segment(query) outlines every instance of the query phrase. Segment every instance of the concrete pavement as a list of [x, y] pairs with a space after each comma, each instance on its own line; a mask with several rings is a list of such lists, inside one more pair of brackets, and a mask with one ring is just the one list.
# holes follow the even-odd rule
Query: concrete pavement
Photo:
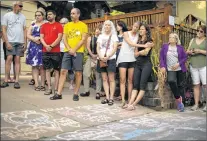
[[[100, 100], [95, 100], [95, 92], [92, 88], [90, 97], [80, 98], [79, 102], [74, 102], [72, 99], [73, 92], [68, 90], [68, 83], [66, 83], [63, 93], [63, 99], [54, 101], [49, 100], [49, 96], [44, 95], [44, 92], [38, 92], [33, 90], [33, 86], [29, 86], [28, 83], [30, 78], [26, 77], [21, 77], [21, 89], [17, 90], [13, 88], [13, 84], [10, 84], [10, 87], [1, 89], [1, 139], [4, 140], [70, 140], [105, 140], [109, 139], [124, 140], [138, 139], [139, 140], [154, 140], [158, 139], [179, 140], [185, 139], [192, 140], [206, 140], [206, 113], [200, 111], [192, 112], [188, 109], [183, 113], [178, 113], [175, 109], [166, 111], [158, 112], [143, 106], [137, 106], [135, 111], [128, 111], [124, 110], [119, 107], [120, 103], [116, 101], [113, 106], [104, 105], [100, 104]], [[82, 86], [80, 91], [83, 91]]]

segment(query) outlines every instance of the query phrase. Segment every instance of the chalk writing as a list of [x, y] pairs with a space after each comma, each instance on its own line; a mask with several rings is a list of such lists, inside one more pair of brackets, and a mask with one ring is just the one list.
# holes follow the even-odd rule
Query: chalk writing
[[122, 139], [127, 140], [129, 140], [141, 135], [148, 133], [154, 132], [156, 130], [154, 129], [146, 130], [140, 129], [136, 129], [136, 130], [131, 132], [125, 133], [124, 134], [124, 138]]
[[107, 139], [109, 136], [111, 140], [112, 139], [120, 139], [119, 137], [115, 136], [117, 132], [111, 131], [113, 130], [109, 130], [93, 129], [82, 129], [84, 130], [80, 130], [73, 132], [66, 133], [64, 134], [58, 135], [55, 137], [59, 140], [92, 140], [103, 139]]
[[3, 135], [7, 136], [11, 138], [18, 138], [18, 137], [22, 139], [22, 138], [27, 139], [38, 139], [40, 134], [43, 134], [50, 131], [63, 131], [61, 127], [61, 126], [66, 127], [64, 126], [75, 127], [80, 127], [80, 123], [72, 120], [73, 119], [66, 118], [66, 117], [58, 119], [51, 119], [53, 118], [52, 116], [47, 114], [34, 111], [19, 111], [21, 112], [16, 112], [2, 113], [1, 116], [4, 121], [13, 125], [15, 126], [13, 127], [1, 127], [1, 135]]

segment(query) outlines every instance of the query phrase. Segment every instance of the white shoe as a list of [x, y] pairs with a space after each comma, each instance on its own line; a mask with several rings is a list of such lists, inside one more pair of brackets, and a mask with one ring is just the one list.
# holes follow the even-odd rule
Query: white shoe
[[69, 90], [73, 90], [74, 88], [74, 87], [71, 83], [69, 86]]
[[197, 109], [199, 108], [198, 105], [194, 105], [191, 109], [193, 111], [199, 110]]
[[206, 112], [206, 105], [203, 109], [204, 112]]

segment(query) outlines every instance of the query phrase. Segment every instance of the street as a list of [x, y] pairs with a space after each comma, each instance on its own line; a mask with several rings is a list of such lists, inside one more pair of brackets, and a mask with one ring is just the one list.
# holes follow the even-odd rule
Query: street
[[[156, 111], [146, 107], [141, 106], [137, 106], [135, 111], [127, 111], [120, 108], [120, 102], [115, 102], [114, 106], [102, 105], [100, 100], [95, 100], [95, 92], [92, 88], [90, 97], [80, 97], [80, 101], [76, 102], [72, 100], [73, 92], [68, 90], [68, 83], [66, 83], [63, 92], [63, 99], [54, 101], [49, 100], [49, 96], [44, 95], [44, 92], [34, 90], [33, 86], [29, 86], [30, 77], [20, 77], [20, 81], [21, 89], [14, 89], [12, 84], [8, 87], [1, 90], [1, 140], [206, 140], [206, 114], [200, 110], [196, 111], [189, 111], [190, 107], [186, 108], [185, 112], [180, 113], [175, 109], [160, 111]], [[81, 86], [80, 92], [83, 92], [83, 86]]]

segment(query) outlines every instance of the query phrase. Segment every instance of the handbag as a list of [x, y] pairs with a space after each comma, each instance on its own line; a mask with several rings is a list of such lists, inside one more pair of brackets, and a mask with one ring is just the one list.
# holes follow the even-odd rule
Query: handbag
[[[103, 68], [109, 66], [106, 64], [108, 63], [101, 60], [99, 60], [100, 69], [101, 68]], [[108, 50], [111, 38], [111, 34], [110, 36], [107, 43], [106, 50], [104, 56], [105, 57], [106, 57], [107, 51]]]

